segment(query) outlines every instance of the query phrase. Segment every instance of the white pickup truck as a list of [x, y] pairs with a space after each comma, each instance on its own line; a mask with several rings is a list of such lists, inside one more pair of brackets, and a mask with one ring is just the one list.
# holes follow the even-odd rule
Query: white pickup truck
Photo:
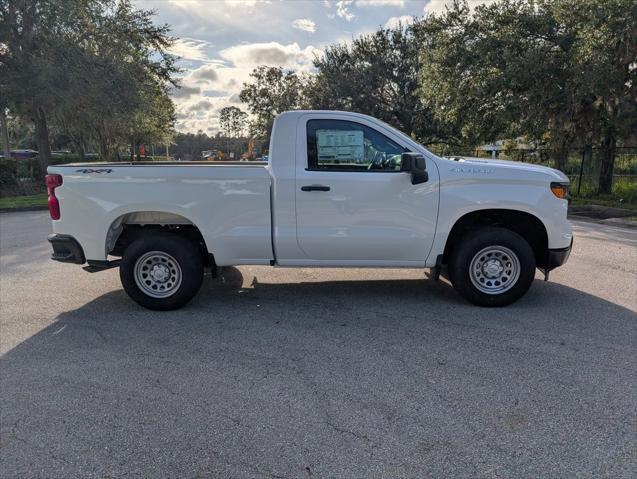
[[436, 279], [442, 270], [463, 297], [480, 306], [502, 306], [514, 302], [530, 288], [537, 267], [545, 273], [567, 261], [572, 245], [572, 230], [567, 220], [568, 178], [558, 170], [524, 163], [478, 159], [449, 159], [438, 157], [407, 136], [379, 120], [361, 114], [332, 111], [290, 111], [277, 116], [270, 141], [270, 163], [246, 163], [180, 162], [75, 164], [49, 167], [46, 179], [54, 233], [49, 236], [54, 260], [83, 264], [90, 273], [119, 265], [122, 285], [131, 298], [144, 307], [166, 311], [183, 306], [199, 291], [205, 269], [234, 265], [268, 265], [288, 267], [386, 267], [429, 268]]

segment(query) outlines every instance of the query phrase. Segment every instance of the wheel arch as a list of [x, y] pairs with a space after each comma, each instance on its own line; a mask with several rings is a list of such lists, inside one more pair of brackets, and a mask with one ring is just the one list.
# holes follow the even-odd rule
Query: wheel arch
[[212, 255], [199, 227], [190, 219], [180, 214], [168, 211], [148, 210], [135, 210], [122, 213], [110, 222], [105, 237], [105, 250], [107, 255], [121, 256], [128, 245], [141, 235], [157, 231], [166, 231], [186, 238], [198, 244], [204, 257], [206, 263], [212, 261]]
[[469, 212], [457, 219], [450, 231], [445, 244], [442, 262], [447, 263], [455, 245], [466, 235], [479, 228], [487, 226], [497, 226], [509, 229], [523, 237], [530, 245], [535, 255], [537, 266], [541, 268], [545, 266], [548, 259], [548, 234], [545, 225], [537, 216], [525, 211], [510, 209], [482, 209]]

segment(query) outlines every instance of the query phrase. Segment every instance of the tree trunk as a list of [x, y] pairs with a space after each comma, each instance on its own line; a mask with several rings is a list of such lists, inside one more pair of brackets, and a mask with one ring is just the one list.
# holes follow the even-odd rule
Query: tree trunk
[[85, 161], [85, 150], [84, 145], [82, 141], [81, 140], [78, 144], [78, 153], [80, 163]]
[[2, 131], [2, 135], [3, 149], [5, 159], [10, 159], [10, 148], [8, 130], [6, 115], [6, 112], [3, 106], [0, 110], [0, 127]]
[[109, 153], [108, 149], [107, 140], [103, 138], [100, 138], [99, 145], [100, 161], [106, 162], [109, 161]]
[[566, 168], [568, 160], [569, 148], [569, 142], [565, 141], [561, 141], [556, 149], [554, 153], [555, 157], [555, 168], [559, 170], [564, 172]]
[[610, 194], [612, 191], [612, 187], [613, 173], [616, 149], [616, 139], [614, 133], [608, 133], [603, 139], [600, 148], [600, 171], [598, 192], [602, 194]]
[[130, 161], [133, 162], [135, 161], [135, 144], [133, 139], [131, 139], [130, 148]]
[[44, 111], [41, 107], [37, 107], [36, 110], [35, 120], [36, 134], [38, 146], [38, 154], [40, 170], [40, 175], [43, 176], [47, 174], [47, 168], [50, 163], [51, 155], [48, 126], [46, 116]]

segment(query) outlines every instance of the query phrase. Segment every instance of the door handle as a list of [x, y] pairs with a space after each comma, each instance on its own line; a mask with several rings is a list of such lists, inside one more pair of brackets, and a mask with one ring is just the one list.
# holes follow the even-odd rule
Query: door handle
[[321, 185], [306, 185], [301, 187], [302, 192], [303, 191], [330, 191], [330, 187], [329, 186]]

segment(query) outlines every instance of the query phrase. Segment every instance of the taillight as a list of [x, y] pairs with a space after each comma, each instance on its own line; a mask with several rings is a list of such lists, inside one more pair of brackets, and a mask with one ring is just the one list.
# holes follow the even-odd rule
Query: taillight
[[48, 203], [50, 215], [53, 220], [57, 220], [60, 219], [60, 207], [59, 202], [55, 194], [55, 189], [63, 184], [63, 179], [61, 175], [57, 174], [48, 174], [45, 178], [46, 185], [48, 194]]

